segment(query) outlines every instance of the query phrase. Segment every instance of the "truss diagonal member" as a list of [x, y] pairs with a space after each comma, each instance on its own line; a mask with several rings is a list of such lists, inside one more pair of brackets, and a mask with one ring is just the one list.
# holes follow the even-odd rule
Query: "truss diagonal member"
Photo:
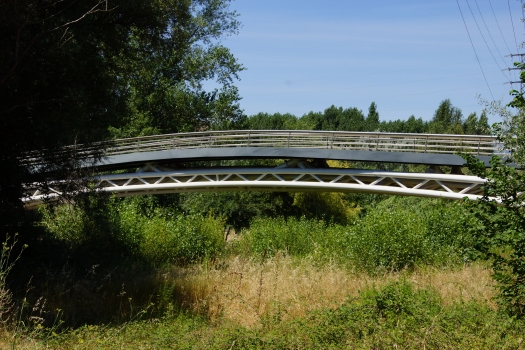
[[100, 182], [101, 185], [104, 181], [105, 182], [113, 186], [114, 187], [119, 187], [119, 185], [118, 185], [112, 181], [107, 179], [104, 180]]
[[380, 182], [385, 179], [385, 177], [381, 177], [379, 178], [373, 182], [369, 184], [369, 186], [373, 186], [379, 183]]
[[447, 191], [451, 193], [456, 193], [453, 191], [442, 183], [441, 181], [437, 180], [435, 180], [439, 185]]
[[461, 191], [458, 193], [462, 194], [467, 193], [478, 185], [477, 183], [474, 183], [472, 184]]
[[285, 182], [285, 180], [283, 178], [276, 174], [272, 174], [274, 177], [281, 181]]
[[393, 177], [391, 177], [392, 180], [397, 183], [400, 187], [404, 188], [408, 188], [407, 187], [395, 178]]
[[431, 180], [427, 179], [423, 181], [417, 185], [412, 188], [414, 189], [418, 189], [426, 184]]
[[149, 183], [143, 179], [139, 177], [137, 177], [137, 179], [147, 185], [150, 185], [150, 183]]
[[340, 179], [344, 177], [344, 175], [340, 175], [331, 181], [329, 182], [331, 183], [335, 183], [340, 180]]
[[225, 181], [229, 179], [233, 174], [227, 174], [224, 178], [219, 181]]
[[305, 176], [303, 175], [305, 174], [301, 174], [298, 176], [293, 180], [292, 181], [292, 182], [296, 182]]
[[178, 183], [182, 183], [182, 182], [172, 176], [170, 176], [168, 177], [174, 181], [174, 182]]
[[365, 185], [364, 183], [354, 176], [350, 176], [351, 178], [359, 184], [361, 185]]
[[185, 182], [188, 183], [189, 183], [193, 181], [197, 176], [198, 175], [194, 175], [187, 181]]
[[215, 182], [216, 181], [212, 179], [206, 175], [202, 175], [202, 176], [211, 182]]
[[319, 182], [324, 183], [324, 181], [320, 179], [317, 175], [313, 174], [310, 174], [312, 177], [319, 181]]
[[236, 174], [236, 175], [245, 181], [249, 182], [249, 179], [248, 179], [242, 175], [240, 174]]
[[254, 180], [256, 181], [256, 182], [261, 180], [262, 179], [266, 176], [266, 174], [262, 174]]
[[160, 177], [157, 181], [156, 180], [154, 184], [158, 184], [162, 182], [165, 178], [166, 177]]
[[127, 186], [128, 185], [132, 182], [133, 178], [129, 178], [122, 186]]

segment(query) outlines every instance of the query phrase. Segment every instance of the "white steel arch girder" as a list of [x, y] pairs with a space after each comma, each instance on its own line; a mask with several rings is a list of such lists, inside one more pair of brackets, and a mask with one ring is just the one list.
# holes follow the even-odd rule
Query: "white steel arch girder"
[[[355, 192], [460, 199], [464, 198], [477, 199], [483, 195], [482, 187], [486, 180], [473, 176], [447, 174], [391, 172], [374, 170], [298, 168], [219, 168], [215, 169], [196, 169], [165, 171], [154, 171], [107, 175], [101, 175], [95, 179], [100, 191], [110, 192], [121, 197], [125, 196], [187, 192], [223, 191], [242, 190], [275, 191], [296, 191]], [[23, 199], [27, 208], [36, 207], [47, 197], [35, 190]], [[60, 197], [59, 193], [50, 186], [51, 193], [48, 197]]]

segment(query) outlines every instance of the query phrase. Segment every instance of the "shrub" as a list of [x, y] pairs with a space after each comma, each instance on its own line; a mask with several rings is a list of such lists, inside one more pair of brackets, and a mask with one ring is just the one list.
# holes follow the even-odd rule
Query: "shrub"
[[140, 248], [141, 254], [148, 261], [156, 265], [164, 263], [183, 263], [195, 262], [203, 258], [217, 256], [222, 250], [224, 246], [224, 242], [222, 232], [224, 226], [224, 222], [209, 216], [205, 217], [195, 215], [178, 215], [167, 218], [161, 216], [145, 219], [142, 224], [143, 230], [143, 236]]
[[326, 230], [324, 223], [314, 220], [309, 220], [304, 218], [298, 219], [293, 218], [285, 219], [283, 217], [272, 219], [267, 218], [263, 219], [255, 219], [249, 229], [249, 233], [245, 239], [247, 239], [252, 252], [256, 254], [261, 254], [265, 252], [270, 256], [279, 251], [284, 251], [289, 254], [294, 255], [304, 255], [312, 253], [317, 245], [323, 238], [323, 234]]
[[42, 209], [42, 224], [58, 240], [66, 243], [71, 250], [72, 258], [82, 265], [97, 264], [106, 259], [132, 258], [146, 264], [157, 265], [167, 262], [180, 263], [194, 262], [205, 257], [217, 256], [223, 248], [224, 244], [222, 234], [224, 224], [222, 220], [196, 215], [186, 215], [159, 208], [152, 201], [136, 200], [123, 201], [115, 198], [95, 198], [86, 199], [81, 206], [63, 206]]
[[422, 217], [413, 212], [399, 208], [385, 210], [377, 209], [372, 211], [353, 228], [353, 236], [351, 248], [352, 259], [358, 267], [373, 273], [376, 269], [386, 270], [398, 270], [413, 266], [417, 263], [426, 261], [428, 256], [431, 252], [426, 236], [426, 226]]
[[294, 201], [293, 205], [297, 208], [300, 213], [307, 218], [322, 220], [326, 222], [344, 225], [352, 223], [358, 216], [360, 211], [360, 207], [353, 207], [348, 203], [343, 200], [344, 196], [342, 193], [334, 192], [301, 192], [294, 195]]

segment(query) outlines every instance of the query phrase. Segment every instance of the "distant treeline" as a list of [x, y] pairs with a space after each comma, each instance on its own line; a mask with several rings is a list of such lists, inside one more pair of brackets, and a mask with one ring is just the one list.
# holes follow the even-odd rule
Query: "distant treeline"
[[345, 109], [333, 105], [322, 112], [310, 112], [300, 117], [287, 113], [283, 114], [279, 113], [272, 114], [261, 113], [248, 117], [244, 123], [246, 129], [261, 130], [319, 130], [342, 131], [357, 131], [370, 132], [374, 131], [404, 133], [466, 134], [483, 135], [490, 135], [490, 128], [485, 111], [478, 117], [476, 113], [472, 113], [465, 118], [460, 109], [453, 106], [451, 100], [447, 99], [441, 102], [433, 117], [430, 121], [425, 121], [421, 118], [417, 118], [413, 115], [406, 120], [381, 121], [375, 102], [371, 102], [367, 116], [360, 110], [354, 107]]

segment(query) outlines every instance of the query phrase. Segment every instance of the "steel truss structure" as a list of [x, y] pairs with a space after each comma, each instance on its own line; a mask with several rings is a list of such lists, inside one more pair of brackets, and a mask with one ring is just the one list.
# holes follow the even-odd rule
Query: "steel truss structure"
[[[326, 168], [212, 168], [208, 169], [164, 170], [149, 165], [145, 170], [134, 173], [106, 175], [102, 175], [94, 179], [98, 190], [113, 193], [119, 197], [138, 195], [190, 192], [244, 190], [269, 191], [293, 191], [354, 192], [460, 199], [464, 198], [477, 199], [483, 196], [482, 186], [486, 180], [473, 176], [447, 174], [390, 172], [386, 171]], [[47, 198], [59, 198], [61, 193], [50, 185], [51, 194], [43, 194], [32, 186], [28, 186], [28, 195], [23, 200], [28, 208], [36, 207]]]

